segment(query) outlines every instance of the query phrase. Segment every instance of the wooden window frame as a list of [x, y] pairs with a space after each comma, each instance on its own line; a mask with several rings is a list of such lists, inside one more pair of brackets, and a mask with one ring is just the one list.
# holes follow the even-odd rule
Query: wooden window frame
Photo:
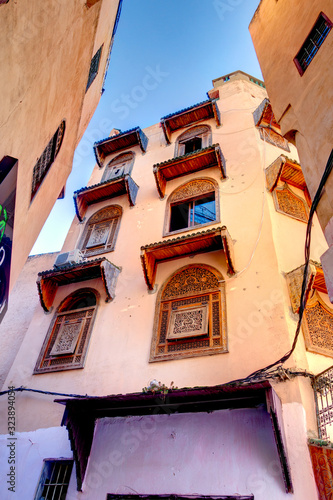
[[[89, 257], [106, 253], [114, 250], [120, 226], [122, 215], [122, 207], [119, 205], [109, 205], [111, 206], [104, 207], [96, 212], [87, 220], [80, 242], [78, 246], [85, 257]], [[93, 230], [99, 225], [109, 225], [109, 231], [106, 243], [104, 244], [96, 245], [95, 247], [87, 248], [88, 241]]]
[[[301, 77], [302, 76], [311, 63], [330, 32], [332, 28], [333, 24], [331, 20], [321, 11], [313, 26], [297, 54], [294, 59], [294, 62], [299, 73]], [[326, 25], [328, 29], [324, 37], [319, 45], [311, 37], [314, 31], [322, 19]], [[306, 64], [307, 65], [302, 65], [301, 61], [302, 53], [307, 48], [311, 42], [316, 50], [313, 53], [310, 59]]]
[[[227, 337], [226, 314], [225, 283], [221, 273], [212, 267], [204, 264], [193, 264], [179, 269], [168, 278], [159, 291], [156, 304], [153, 335], [149, 362], [153, 362], [180, 359], [228, 352]], [[168, 338], [168, 334], [172, 311], [177, 310], [187, 312], [196, 307], [199, 308], [204, 306], [208, 307], [208, 331], [204, 334], [189, 336], [185, 334], [176, 338]], [[172, 286], [173, 282], [181, 281], [186, 274], [197, 276], [203, 275], [207, 280], [202, 282], [202, 289], [194, 292], [189, 285], [187, 289], [178, 289], [178, 294], [168, 295], [168, 286]]]
[[[170, 195], [167, 201], [166, 208], [163, 236], [167, 236], [185, 232], [219, 223], [220, 219], [219, 189], [217, 182], [213, 179], [204, 177], [206, 178], [193, 179], [182, 184], [175, 189]], [[173, 231], [170, 230], [172, 206], [173, 207], [177, 205], [188, 202], [190, 204], [207, 196], [213, 192], [215, 196], [215, 220], [206, 222], [206, 223], [189, 225], [185, 228], [183, 228]], [[184, 193], [183, 197], [180, 197], [182, 192]], [[190, 221], [190, 212], [189, 214], [189, 223]]]
[[[100, 297], [100, 294], [94, 289], [86, 288], [75, 291], [63, 300], [53, 318], [44, 341], [33, 373], [38, 374], [47, 373], [66, 370], [79, 369], [84, 367], [86, 356]], [[57, 339], [58, 334], [63, 324], [67, 324], [71, 321], [80, 321], [81, 325], [75, 348], [72, 354], [67, 354], [51, 355], [52, 349]], [[96, 301], [95, 305], [77, 309], [70, 309], [70, 304], [77, 296], [86, 294], [91, 293], [95, 295]]]

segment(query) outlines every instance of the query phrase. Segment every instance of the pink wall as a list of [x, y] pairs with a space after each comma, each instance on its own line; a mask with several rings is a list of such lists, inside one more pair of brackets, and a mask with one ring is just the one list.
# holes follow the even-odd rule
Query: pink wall
[[[263, 409], [247, 409], [245, 410], [226, 410], [209, 413], [161, 415], [121, 418], [106, 418], [98, 421], [82, 494], [77, 494], [71, 489], [69, 493], [69, 500], [76, 498], [87, 499], [106, 498], [107, 493], [128, 494], [137, 494], [230, 495], [234, 494], [245, 495], [254, 494], [256, 500], [296, 498], [285, 493], [280, 463], [275, 444], [269, 414]], [[303, 490], [302, 499], [313, 500], [314, 496], [306, 496]]]

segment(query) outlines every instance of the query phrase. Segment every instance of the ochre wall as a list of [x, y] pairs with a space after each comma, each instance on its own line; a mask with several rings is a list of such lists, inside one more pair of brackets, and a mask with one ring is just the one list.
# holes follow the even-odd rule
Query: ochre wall
[[[330, 32], [302, 76], [298, 73], [294, 59], [322, 11], [333, 22], [333, 5], [330, 0], [282, 2], [274, 0], [262, 0], [252, 20], [249, 28], [262, 71], [270, 100], [275, 116], [281, 127], [282, 133], [292, 136], [296, 133], [295, 140], [304, 174], [311, 196], [315, 194], [332, 148], [333, 121], [332, 106], [332, 90], [333, 68], [331, 62], [333, 47], [333, 31]], [[326, 184], [325, 190], [317, 210], [321, 225], [324, 231], [333, 213], [333, 178], [331, 174]], [[333, 242], [333, 229], [328, 227], [326, 236], [330, 246]]]
[[[1, 5], [0, 38], [3, 59], [0, 68], [1, 90], [2, 94], [0, 116], [1, 132], [0, 159], [7, 155], [18, 159], [18, 169], [13, 248], [11, 271], [11, 289], [14, 284], [43, 225], [63, 187], [71, 170], [74, 151], [100, 98], [100, 92], [111, 34], [119, 0], [105, 0], [97, 2], [93, 7], [87, 9], [85, 0], [33, 0], [23, 0]], [[67, 121], [63, 144], [57, 157], [31, 203], [31, 185], [34, 165], [63, 120]], [[104, 49], [97, 79], [85, 95], [91, 59], [96, 45], [104, 43]], [[98, 21], [102, 10], [104, 20]], [[110, 14], [105, 15], [106, 8]]]

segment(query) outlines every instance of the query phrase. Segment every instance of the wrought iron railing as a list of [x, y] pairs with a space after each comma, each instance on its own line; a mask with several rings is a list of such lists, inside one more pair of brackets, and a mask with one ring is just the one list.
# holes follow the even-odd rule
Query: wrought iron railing
[[333, 441], [333, 366], [319, 374], [314, 378], [313, 383], [314, 393], [315, 391], [316, 408], [319, 436], [320, 439]]

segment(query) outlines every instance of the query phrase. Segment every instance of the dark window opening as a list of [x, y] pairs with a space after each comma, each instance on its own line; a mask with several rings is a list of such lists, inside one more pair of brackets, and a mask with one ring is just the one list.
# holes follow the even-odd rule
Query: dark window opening
[[92, 84], [98, 73], [99, 66], [102, 49], [103, 46], [101, 46], [92, 58], [90, 67], [88, 79], [86, 88], [86, 92]]
[[63, 310], [69, 311], [70, 310], [75, 310], [88, 307], [95, 306], [96, 304], [96, 297], [94, 293], [90, 292], [86, 292], [85, 294], [80, 294], [79, 296], [72, 298], [72, 299], [68, 305]]
[[316, 22], [314, 26], [294, 60], [295, 63], [300, 74], [303, 75], [303, 74], [311, 62], [330, 31], [332, 27], [332, 23], [322, 12]]
[[40, 157], [36, 163], [33, 170], [32, 188], [31, 195], [31, 200], [33, 199], [39, 188], [42, 182], [56, 158], [59, 152], [63, 140], [65, 129], [65, 121], [63, 121], [50, 141]]
[[185, 149], [184, 154], [190, 153], [198, 150], [202, 148], [202, 138], [200, 137], [194, 137], [194, 138], [189, 140], [185, 142]]
[[216, 220], [215, 192], [202, 197], [184, 202], [171, 206], [170, 227], [170, 232], [171, 232], [212, 222]]
[[73, 465], [73, 462], [69, 460], [66, 461], [62, 460], [47, 460], [44, 464], [38, 488], [36, 493], [35, 500], [65, 500], [68, 488]]

